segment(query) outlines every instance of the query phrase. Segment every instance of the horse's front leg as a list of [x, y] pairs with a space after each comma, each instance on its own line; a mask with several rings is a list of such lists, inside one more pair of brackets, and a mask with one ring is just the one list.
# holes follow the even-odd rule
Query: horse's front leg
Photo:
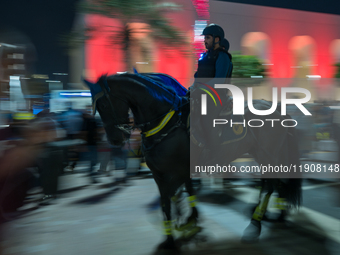
[[[245, 230], [242, 239], [243, 242], [252, 242], [257, 241], [261, 233], [261, 222], [266, 212], [270, 198], [273, 192], [272, 182], [271, 184], [270, 182], [268, 187], [268, 181], [266, 181], [262, 180], [262, 187], [260, 193], [260, 200], [253, 213], [251, 221], [247, 228]], [[264, 193], [265, 185], [267, 185], [268, 190], [266, 194], [263, 198], [261, 198], [263, 193]]]
[[189, 204], [192, 209], [192, 212], [189, 218], [188, 217], [188, 222], [192, 220], [198, 221], [198, 211], [196, 207], [197, 203], [197, 198], [195, 194], [195, 192], [193, 188], [192, 181], [191, 179], [188, 179], [185, 184], [186, 188], [187, 191], [189, 195], [188, 200]]
[[[191, 210], [191, 213], [187, 220], [187, 222], [178, 227], [177, 230], [182, 231], [187, 227], [191, 226], [197, 226], [198, 220], [198, 211], [196, 207], [198, 201], [197, 200], [197, 196], [196, 198], [195, 192], [192, 185], [191, 179], [188, 179], [185, 183], [185, 188], [189, 195], [189, 197], [187, 197], [188, 203]], [[175, 197], [175, 200], [179, 198]]]
[[189, 205], [191, 209], [191, 213], [186, 222], [186, 223], [183, 224], [176, 228], [176, 230], [181, 231], [181, 239], [185, 240], [189, 240], [202, 230], [202, 229], [198, 224], [198, 211], [196, 207], [197, 203], [197, 198], [195, 194], [194, 190], [192, 186], [191, 179], [188, 179], [185, 183], [186, 191], [187, 191], [189, 195], [188, 200]]
[[162, 209], [164, 216], [163, 226], [164, 228], [164, 234], [166, 239], [158, 246], [158, 250], [177, 250], [174, 239], [173, 234], [172, 228], [171, 209], [171, 202], [169, 194], [168, 194], [161, 192], [161, 203]]

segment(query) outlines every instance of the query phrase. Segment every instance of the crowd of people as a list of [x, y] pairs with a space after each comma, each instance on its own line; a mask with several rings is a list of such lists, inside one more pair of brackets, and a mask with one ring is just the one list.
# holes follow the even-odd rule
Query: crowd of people
[[65, 112], [53, 113], [46, 109], [35, 115], [28, 112], [18, 112], [11, 114], [5, 114], [6, 122], [0, 130], [1, 149], [0, 154], [0, 205], [2, 217], [11, 212], [15, 211], [23, 205], [30, 190], [42, 190], [40, 205], [47, 205], [57, 198], [60, 175], [74, 172], [80, 162], [88, 162], [88, 174], [90, 183], [98, 183], [98, 176], [109, 174], [110, 170], [115, 169], [126, 170], [128, 151], [122, 147], [116, 147], [109, 145], [100, 119], [92, 115], [92, 105], [83, 110], [73, 109], [71, 102]]

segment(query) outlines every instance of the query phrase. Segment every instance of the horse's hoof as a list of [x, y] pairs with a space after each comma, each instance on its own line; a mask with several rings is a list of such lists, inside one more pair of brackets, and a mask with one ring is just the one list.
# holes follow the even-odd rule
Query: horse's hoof
[[251, 222], [245, 230], [243, 236], [241, 240], [244, 243], [250, 243], [257, 242], [261, 233], [261, 222], [255, 220], [251, 220]]
[[178, 247], [183, 247], [187, 245], [191, 245], [193, 244], [197, 246], [197, 247], [202, 246], [204, 246], [208, 241], [208, 236], [204, 234], [202, 234], [198, 233], [202, 230], [199, 226], [198, 228], [200, 229], [194, 235], [189, 238], [187, 238], [181, 237], [175, 240], [176, 243]]
[[202, 228], [199, 226], [197, 226], [197, 219], [193, 219], [187, 223], [175, 228], [176, 230], [181, 232], [181, 237], [179, 238], [180, 240], [185, 241], [189, 240], [196, 236], [198, 233], [202, 231]]
[[281, 214], [279, 218], [274, 222], [275, 226], [275, 228], [281, 229], [285, 229], [289, 227], [289, 224], [287, 220], [286, 221], [286, 216], [282, 214]]
[[286, 222], [286, 219], [287, 213], [285, 212], [283, 210], [277, 220], [277, 222]]
[[175, 230], [178, 231], [185, 231], [194, 227], [197, 226], [197, 219], [195, 218], [191, 219], [192, 220], [188, 219], [187, 223], [183, 224], [179, 226], [175, 226]]
[[157, 250], [160, 251], [169, 250], [170, 252], [170, 250], [175, 252], [177, 251], [178, 253], [178, 248], [172, 236], [171, 237], [167, 237], [167, 239], [165, 241], [158, 245]]
[[181, 240], [185, 241], [189, 241], [194, 238], [195, 238], [198, 233], [202, 231], [202, 228], [198, 226], [196, 226], [190, 229], [191, 230], [184, 231], [180, 238]]

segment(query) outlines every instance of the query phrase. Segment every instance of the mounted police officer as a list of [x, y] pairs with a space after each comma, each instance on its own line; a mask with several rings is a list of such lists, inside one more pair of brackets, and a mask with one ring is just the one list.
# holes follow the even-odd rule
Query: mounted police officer
[[[193, 85], [189, 90], [187, 94], [189, 97], [191, 91], [197, 87], [202, 82], [208, 84], [213, 88], [215, 83], [221, 84], [223, 79], [231, 78], [233, 67], [231, 54], [228, 52], [229, 48], [229, 42], [224, 38], [225, 34], [223, 29], [218, 24], [210, 24], [203, 30], [202, 35], [204, 35], [204, 42], [207, 52], [203, 53], [198, 61], [198, 67], [194, 77], [195, 77], [195, 81]], [[197, 152], [200, 158], [205, 156], [200, 154], [202, 154], [207, 141], [206, 136], [201, 123], [200, 117], [195, 115], [199, 113], [192, 106], [191, 112], [192, 116], [197, 116], [191, 119], [191, 139], [197, 146], [201, 148], [201, 152]], [[200, 186], [200, 179], [193, 178], [192, 182], [194, 186]], [[223, 84], [227, 81], [223, 80]], [[209, 152], [205, 152], [206, 155]]]
[[[224, 31], [219, 25], [215, 24], [210, 24], [203, 30], [202, 35], [204, 35], [204, 43], [207, 50], [205, 53], [203, 53], [198, 61], [198, 67], [196, 72], [194, 76], [195, 77], [195, 81], [188, 91], [187, 96], [189, 96], [191, 91], [192, 91], [203, 83], [207, 84], [214, 88], [214, 83], [219, 84], [227, 82], [221, 79], [226, 79], [231, 78], [233, 67], [231, 54], [228, 52], [229, 48], [229, 42], [224, 37]], [[200, 134], [203, 134], [202, 130], [200, 123], [200, 118], [199, 117], [195, 118], [192, 118], [191, 129], [192, 141], [198, 140], [195, 143], [200, 147], [204, 147], [205, 143], [205, 138]], [[192, 108], [192, 116], [197, 111]]]
[[232, 61], [231, 63], [232, 58], [231, 54], [228, 52], [229, 48], [229, 43], [224, 37], [224, 31], [219, 25], [215, 24], [209, 24], [203, 31], [202, 35], [204, 35], [204, 42], [207, 52], [203, 53], [198, 61], [198, 67], [194, 77], [197, 78], [231, 78], [233, 68]]

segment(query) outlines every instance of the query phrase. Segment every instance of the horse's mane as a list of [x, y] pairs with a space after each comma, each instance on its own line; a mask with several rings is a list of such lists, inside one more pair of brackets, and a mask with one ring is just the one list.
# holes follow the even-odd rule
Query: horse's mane
[[167, 102], [177, 107], [180, 100], [175, 100], [180, 98], [175, 89], [170, 86], [168, 86], [161, 82], [153, 79], [149, 77], [143, 75], [137, 74], [124, 73], [124, 74], [113, 75], [107, 76], [109, 75], [103, 75], [98, 79], [97, 83], [105, 85], [107, 81], [111, 81], [119, 83], [119, 82], [123, 83], [130, 80], [130, 81], [145, 87], [151, 95], [155, 98], [159, 99], [160, 101]]
[[126, 73], [128, 74], [122, 74], [123, 76], [127, 76], [132, 79], [136, 80], [145, 84], [149, 87], [152, 87], [152, 89], [156, 90], [162, 93], [164, 93], [164, 89], [172, 94], [178, 95], [176, 90], [172, 87], [165, 84], [160, 78], [150, 77], [146, 74], [130, 74]]
[[150, 78], [154, 81], [152, 82], [156, 82], [162, 86], [174, 92], [179, 96], [183, 96], [187, 94], [187, 89], [180, 84], [176, 79], [166, 74], [162, 73], [141, 73], [139, 74], [143, 76], [141, 77]]
[[134, 80], [141, 82], [141, 78], [142, 79], [143, 83], [147, 82], [149, 86], [160, 86], [164, 88], [172, 94], [175, 94], [180, 97], [186, 95], [187, 91], [187, 89], [180, 84], [177, 80], [170, 76], [166, 74], [160, 73], [134, 73], [136, 74], [124, 73], [126, 74], [112, 75], [108, 76], [107, 74], [103, 75], [99, 78], [97, 83], [101, 83], [106, 81], [105, 80], [109, 77], [111, 78], [116, 77], [128, 77]]

